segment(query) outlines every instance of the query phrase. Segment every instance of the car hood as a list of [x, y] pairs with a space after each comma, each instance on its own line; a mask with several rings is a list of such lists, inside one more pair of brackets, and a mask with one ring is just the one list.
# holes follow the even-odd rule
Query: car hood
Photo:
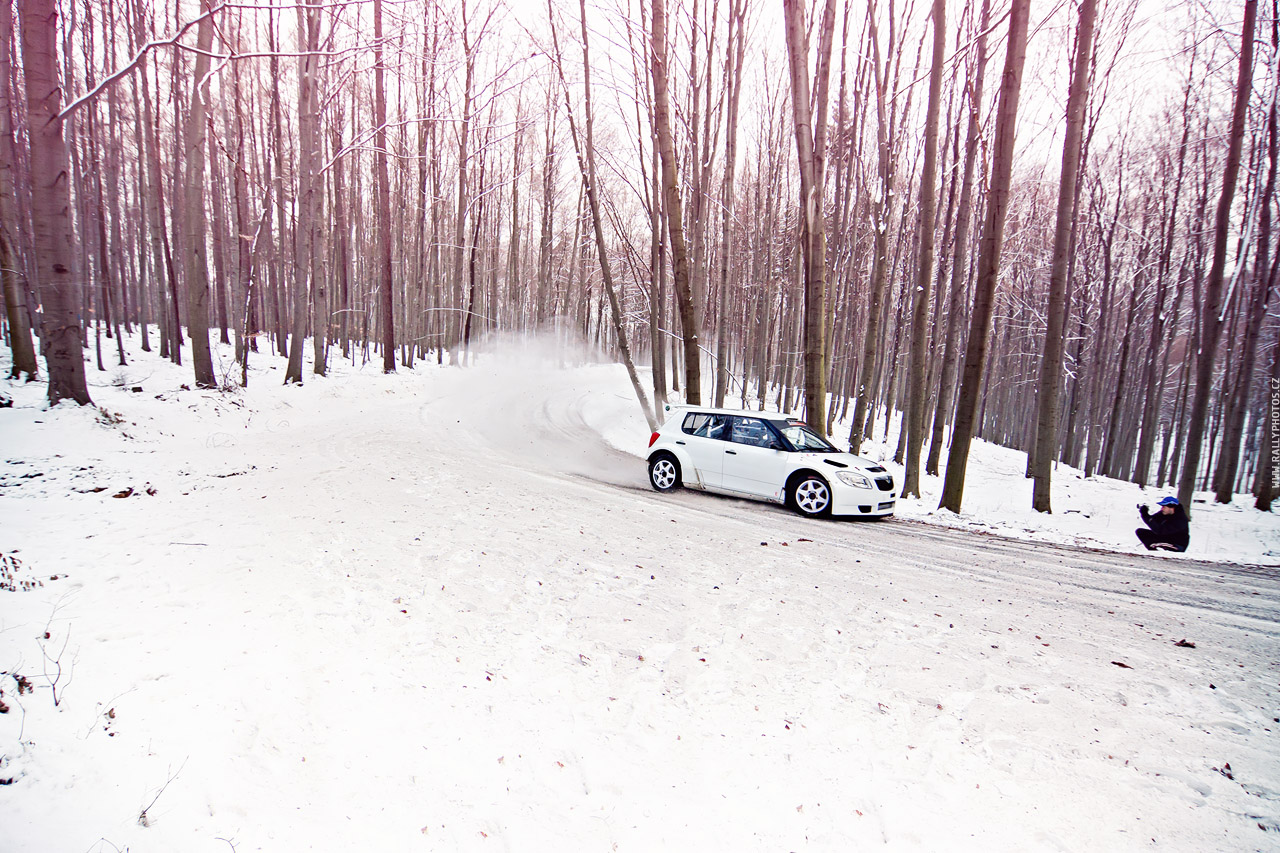
[[804, 453], [803, 456], [806, 464], [839, 470], [856, 470], [874, 475], [887, 473], [887, 469], [878, 463], [866, 458], [847, 453]]

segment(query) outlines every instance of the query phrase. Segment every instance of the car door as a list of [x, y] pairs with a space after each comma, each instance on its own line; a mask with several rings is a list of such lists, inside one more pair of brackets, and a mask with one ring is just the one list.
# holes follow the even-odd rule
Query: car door
[[[681, 429], [683, 434], [675, 443], [683, 446], [696, 471], [691, 472], [702, 485], [711, 488], [720, 488], [724, 453], [730, 426], [728, 417], [720, 414], [690, 412], [684, 419]], [[686, 476], [686, 485], [690, 478]]]
[[721, 480], [722, 488], [758, 497], [778, 500], [782, 499], [789, 462], [788, 455], [767, 423], [759, 418], [734, 416], [730, 425], [729, 444], [724, 448]]

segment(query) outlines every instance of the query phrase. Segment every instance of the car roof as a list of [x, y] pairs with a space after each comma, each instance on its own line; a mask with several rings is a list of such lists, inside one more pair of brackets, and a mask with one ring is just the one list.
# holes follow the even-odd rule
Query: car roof
[[773, 411], [758, 411], [698, 406], [683, 404], [668, 404], [663, 407], [664, 413], [668, 418], [691, 412], [722, 415], [755, 417], [767, 420], [795, 420], [803, 423], [803, 419], [797, 416]]

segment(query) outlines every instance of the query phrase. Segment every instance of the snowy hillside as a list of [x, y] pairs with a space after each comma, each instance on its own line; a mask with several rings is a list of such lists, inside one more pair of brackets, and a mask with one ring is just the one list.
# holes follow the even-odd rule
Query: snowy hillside
[[1280, 850], [1280, 685], [1280, 519], [1246, 507], [1197, 504], [1189, 554], [1153, 556], [1137, 550], [1135, 505], [1160, 495], [1058, 469], [1053, 517], [1032, 513], [1024, 456], [978, 443], [960, 518], [936, 511], [938, 481], [886, 523], [808, 521], [775, 507], [689, 492], [660, 495], [647, 488], [642, 459], [648, 432], [622, 369], [512, 348], [465, 369], [426, 365], [394, 375], [338, 361], [330, 376], [283, 388], [283, 361], [257, 354], [247, 391], [192, 392], [189, 371], [136, 351], [129, 367], [89, 373], [96, 408], [44, 407], [42, 386], [0, 386], [15, 402], [0, 415], [0, 692], [0, 853], [48, 851], [1085, 850]]

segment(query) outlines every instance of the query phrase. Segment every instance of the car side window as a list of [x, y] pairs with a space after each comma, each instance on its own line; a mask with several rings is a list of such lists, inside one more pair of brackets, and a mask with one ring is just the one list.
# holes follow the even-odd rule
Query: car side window
[[690, 435], [721, 440], [728, 440], [728, 420], [725, 416], [705, 413], [689, 413], [682, 424], [682, 431]]
[[767, 448], [776, 446], [777, 442], [768, 426], [761, 419], [745, 417], [734, 417], [730, 440], [735, 443]]
[[805, 452], [809, 451], [824, 453], [839, 452], [834, 446], [800, 422], [792, 421], [781, 423], [775, 422], [784, 438], [789, 442], [796, 451]]

